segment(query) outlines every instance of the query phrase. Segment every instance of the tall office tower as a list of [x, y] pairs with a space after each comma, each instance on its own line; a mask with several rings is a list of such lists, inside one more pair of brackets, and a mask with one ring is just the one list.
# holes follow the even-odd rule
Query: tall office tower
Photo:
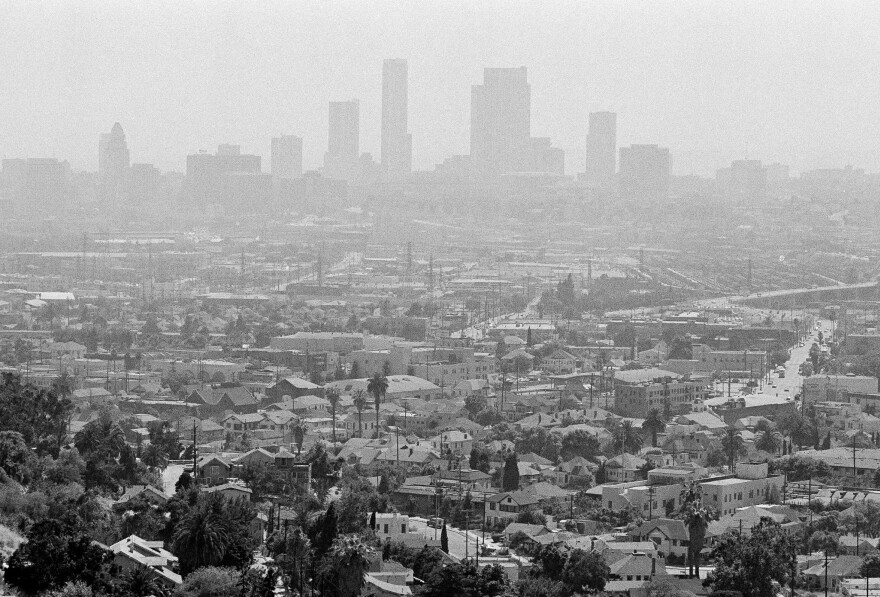
[[359, 151], [359, 101], [355, 99], [350, 101], [329, 102], [329, 135], [328, 150], [325, 154], [324, 163], [324, 174], [331, 178], [350, 180], [355, 176], [358, 167]]
[[210, 204], [231, 202], [229, 188], [237, 189], [241, 187], [245, 179], [240, 175], [251, 175], [247, 180], [257, 180], [261, 187], [266, 185], [266, 181], [261, 177], [261, 158], [255, 155], [241, 154], [239, 145], [219, 145], [216, 154], [202, 153], [187, 155], [186, 188], [187, 194], [195, 207], [201, 207]]
[[387, 59], [383, 61], [382, 102], [381, 159], [382, 171], [385, 176], [392, 179], [403, 177], [411, 173], [411, 161], [412, 155], [411, 136], [408, 132], [408, 72], [407, 61], [403, 59]]
[[120, 124], [116, 122], [109, 133], [101, 134], [99, 142], [99, 178], [101, 186], [102, 197], [107, 200], [120, 200], [124, 194], [127, 175], [130, 164], [130, 157], [124, 132]]
[[622, 199], [645, 204], [660, 204], [668, 198], [670, 182], [671, 158], [668, 148], [663, 148], [653, 145], [634, 145], [620, 149], [619, 191]]
[[527, 70], [525, 66], [517, 68], [484, 68], [484, 84], [472, 86], [471, 109], [471, 157], [474, 173], [479, 176], [493, 176], [509, 172], [531, 171], [532, 142], [530, 136], [530, 86], [527, 80]]
[[716, 174], [716, 184], [720, 193], [732, 202], [739, 204], [753, 204], [763, 202], [766, 197], [767, 189], [767, 172], [760, 160], [736, 160], [727, 168], [717, 169]]
[[584, 180], [591, 186], [601, 188], [610, 188], [613, 184], [616, 168], [616, 114], [611, 112], [597, 112], [589, 114], [589, 129], [586, 142], [586, 159]]
[[274, 179], [287, 178], [296, 178], [302, 176], [302, 138], [291, 135], [282, 135], [281, 137], [273, 138], [271, 142], [271, 173]]

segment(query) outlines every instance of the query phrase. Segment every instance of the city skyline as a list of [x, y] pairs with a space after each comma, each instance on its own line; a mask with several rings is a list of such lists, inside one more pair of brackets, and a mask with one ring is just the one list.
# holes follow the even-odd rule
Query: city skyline
[[[8, 84], [1, 97], [0, 153], [5, 157], [35, 156], [68, 159], [74, 169], [97, 171], [93, 137], [116, 120], [124, 125], [134, 163], [154, 163], [162, 170], [183, 171], [185, 155], [226, 142], [241, 144], [246, 151], [268, 157], [270, 140], [280, 129], [305, 139], [304, 169], [320, 166], [327, 132], [326, 104], [337, 97], [361, 100], [361, 149], [380, 159], [382, 60], [397, 55], [409, 64], [409, 119], [414, 170], [429, 170], [449, 156], [467, 153], [469, 138], [469, 92], [486, 67], [527, 67], [532, 88], [532, 130], [566, 152], [566, 173], [582, 172], [589, 113], [606, 110], [618, 113], [618, 146], [655, 143], [671, 149], [674, 173], [710, 176], [736, 159], [752, 158], [791, 164], [793, 173], [819, 167], [855, 166], [880, 171], [880, 151], [871, 132], [880, 126], [880, 116], [860, 98], [874, 96], [877, 84], [864, 57], [878, 50], [873, 36], [861, 35], [879, 8], [866, 4], [863, 11], [831, 12], [831, 4], [815, 4], [798, 11], [756, 5], [681, 7], [666, 3], [585, 6], [563, 3], [543, 12], [534, 4], [516, 4], [517, 10], [495, 10], [491, 4], [396, 8], [382, 3], [322, 6], [303, 2], [297, 10], [248, 11], [227, 3], [211, 13], [159, 4], [135, 12], [96, 4], [37, 11], [9, 9], [7, 16], [18, 24], [2, 43], [7, 55], [19, 44], [38, 44], [46, 49], [2, 66]], [[683, 30], [676, 25], [685, 11], [695, 26]], [[433, 46], [430, 40], [446, 34], [457, 43]], [[332, 24], [346, 35], [323, 35]], [[279, 41], [289, 29], [291, 42]]]

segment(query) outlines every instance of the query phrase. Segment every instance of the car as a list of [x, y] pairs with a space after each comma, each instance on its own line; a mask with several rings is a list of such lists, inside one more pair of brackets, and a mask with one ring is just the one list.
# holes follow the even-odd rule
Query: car
[[429, 518], [427, 522], [427, 526], [433, 528], [442, 528], [445, 519], [437, 517], [432, 517], [434, 518]]
[[774, 384], [773, 383], [772, 388], [777, 388], [777, 386], [778, 385]]
[[786, 392], [790, 392], [790, 388], [785, 388], [784, 391]]

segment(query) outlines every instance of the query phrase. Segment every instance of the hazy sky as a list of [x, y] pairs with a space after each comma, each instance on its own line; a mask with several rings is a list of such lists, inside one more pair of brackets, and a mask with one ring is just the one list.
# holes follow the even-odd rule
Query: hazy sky
[[270, 137], [282, 133], [304, 136], [306, 168], [318, 167], [326, 150], [328, 100], [361, 99], [361, 148], [378, 159], [382, 58], [408, 58], [410, 77], [410, 124], [415, 168], [430, 168], [451, 154], [469, 151], [470, 85], [480, 83], [484, 66], [527, 66], [532, 87], [532, 135], [549, 137], [567, 153], [566, 173], [582, 172], [588, 112], [607, 109], [618, 112], [618, 144], [657, 143], [671, 147], [674, 173], [713, 175], [716, 168], [742, 157], [789, 163], [794, 171], [851, 164], [880, 171], [880, 2], [867, 2], [720, 2], [574, 1], [570, 2], [336, 1], [310, 2], [46, 2], [2, 0], [0, 4], [0, 150], [2, 157], [52, 156], [69, 160], [75, 169], [97, 169], [97, 138], [118, 120], [124, 126], [133, 162], [152, 162], [164, 170], [184, 170], [186, 155], [225, 142], [241, 143], [243, 151], [260, 154], [268, 171]]

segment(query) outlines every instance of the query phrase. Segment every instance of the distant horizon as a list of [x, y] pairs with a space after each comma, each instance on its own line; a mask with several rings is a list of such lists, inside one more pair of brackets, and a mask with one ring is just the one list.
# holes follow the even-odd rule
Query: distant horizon
[[710, 177], [736, 159], [788, 164], [793, 175], [819, 168], [858, 168], [880, 172], [880, 110], [872, 99], [880, 94], [880, 82], [871, 70], [880, 47], [871, 25], [880, 21], [880, 5], [848, 2], [849, 12], [830, 2], [705, 4], [700, 2], [592, 3], [482, 2], [478, 3], [308, 2], [243, 5], [227, 2], [208, 5], [68, 3], [60, 2], [13, 2], [5, 8], [2, 50], [10, 59], [0, 67], [0, 156], [6, 158], [52, 157], [69, 162], [75, 171], [97, 171], [98, 138], [119, 121], [125, 132], [133, 163], [151, 163], [163, 171], [185, 172], [186, 156], [230, 142], [262, 158], [262, 171], [269, 172], [271, 138], [285, 134], [303, 137], [304, 170], [318, 169], [326, 152], [329, 101], [360, 99], [361, 150], [380, 162], [381, 76], [384, 58], [404, 58], [409, 64], [409, 127], [414, 171], [429, 171], [449, 156], [469, 154], [470, 86], [481, 84], [483, 68], [526, 66], [532, 93], [532, 136], [548, 138], [566, 153], [566, 175], [583, 173], [589, 112], [610, 111], [618, 115], [618, 147], [653, 143], [671, 149], [673, 174]]

